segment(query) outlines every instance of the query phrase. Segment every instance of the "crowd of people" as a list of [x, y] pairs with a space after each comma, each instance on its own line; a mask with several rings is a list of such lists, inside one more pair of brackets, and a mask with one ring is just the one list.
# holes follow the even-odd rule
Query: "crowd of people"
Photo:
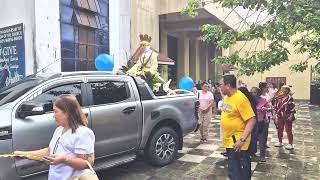
[[[278, 91], [274, 84], [264, 82], [260, 82], [257, 87], [253, 87], [249, 90], [245, 86], [237, 87], [237, 78], [233, 75], [225, 75], [219, 83], [212, 83], [211, 79], [206, 82], [200, 81], [194, 85], [193, 91], [199, 100], [199, 117], [200, 125], [201, 143], [208, 143], [209, 127], [213, 113], [214, 112], [221, 117], [221, 122], [220, 135], [222, 143], [226, 150], [223, 154], [228, 157], [228, 175], [231, 180], [245, 180], [251, 178], [251, 158], [254, 157], [258, 150], [258, 143], [259, 141], [260, 161], [266, 162], [266, 153], [269, 124], [273, 121], [276, 125], [278, 137], [278, 142], [273, 146], [278, 147], [283, 147], [283, 132], [285, 127], [289, 143], [284, 147], [289, 150], [293, 149], [293, 141], [292, 124], [295, 119], [295, 105], [290, 91], [290, 87], [282, 84]], [[70, 95], [61, 95], [55, 102], [53, 107], [54, 117], [58, 126], [54, 133], [49, 146], [43, 149], [31, 151], [15, 151], [15, 154], [39, 156], [44, 157], [50, 166], [48, 179], [62, 179], [79, 178], [86, 174], [91, 173], [90, 179], [98, 179], [95, 173], [89, 171], [95, 160], [94, 151], [95, 136], [92, 130], [87, 127], [88, 121], [79, 104], [75, 97]]]
[[[200, 142], [206, 144], [209, 131], [209, 126], [213, 111], [221, 118], [220, 136], [226, 151], [221, 153], [228, 158], [229, 179], [251, 179], [251, 158], [256, 158], [261, 162], [266, 162], [266, 149], [269, 148], [268, 143], [268, 134], [270, 121], [274, 123], [277, 129], [278, 142], [273, 146], [278, 147], [284, 146], [283, 141], [283, 131], [286, 130], [288, 142], [284, 149], [290, 150], [294, 149], [293, 142], [292, 124], [295, 119], [295, 106], [290, 87], [281, 83], [278, 89], [274, 83], [261, 82], [256, 86], [249, 89], [242, 85], [238, 87], [235, 75], [225, 75], [219, 83], [214, 83], [210, 80], [206, 81], [199, 80], [194, 86], [192, 91], [196, 94], [200, 104], [199, 110], [200, 132], [201, 137]], [[256, 156], [258, 149], [260, 157]]]

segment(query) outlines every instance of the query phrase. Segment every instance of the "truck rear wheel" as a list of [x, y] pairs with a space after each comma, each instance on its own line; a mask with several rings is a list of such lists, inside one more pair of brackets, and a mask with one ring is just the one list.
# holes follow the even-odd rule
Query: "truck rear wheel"
[[145, 155], [150, 163], [155, 166], [161, 166], [159, 167], [166, 165], [170, 163], [176, 158], [179, 145], [179, 139], [177, 134], [172, 128], [168, 127], [161, 127], [154, 133], [153, 134], [145, 150]]

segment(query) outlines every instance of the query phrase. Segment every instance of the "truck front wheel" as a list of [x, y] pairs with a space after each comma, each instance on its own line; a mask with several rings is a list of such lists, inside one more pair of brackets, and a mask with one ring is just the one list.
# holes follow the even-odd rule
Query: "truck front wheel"
[[150, 163], [155, 166], [161, 166], [159, 167], [166, 165], [170, 163], [176, 158], [178, 149], [179, 141], [177, 133], [171, 128], [169, 127], [161, 127], [154, 133], [153, 134], [145, 150], [145, 154]]

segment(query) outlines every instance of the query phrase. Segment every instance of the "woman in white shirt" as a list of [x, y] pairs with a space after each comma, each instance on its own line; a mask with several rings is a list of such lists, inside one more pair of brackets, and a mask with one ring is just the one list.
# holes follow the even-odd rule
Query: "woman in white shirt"
[[214, 100], [213, 95], [209, 90], [208, 92], [208, 85], [205, 81], [202, 85], [202, 91], [198, 92], [199, 93], [198, 96], [200, 104], [199, 111], [200, 111], [199, 115], [201, 124], [200, 128], [201, 140], [200, 142], [202, 143], [206, 143], [209, 131], [209, 127], [212, 116], [212, 108]]
[[30, 155], [42, 157], [47, 160], [50, 165], [48, 180], [67, 180], [74, 176], [79, 176], [84, 173], [90, 171], [86, 161], [93, 165], [94, 161], [94, 150], [95, 136], [92, 130], [87, 127], [88, 122], [78, 102], [74, 96], [68, 95], [63, 95], [58, 98], [53, 107], [54, 117], [59, 127], [55, 131], [48, 147], [46, 148], [34, 151], [16, 151], [15, 154]]

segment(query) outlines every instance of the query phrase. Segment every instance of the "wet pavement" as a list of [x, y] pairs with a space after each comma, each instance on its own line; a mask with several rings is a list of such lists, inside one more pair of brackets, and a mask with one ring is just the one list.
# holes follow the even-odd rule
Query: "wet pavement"
[[[142, 156], [135, 161], [131, 163], [109, 169], [98, 173], [100, 179], [129, 180], [162, 180], [169, 179], [176, 180], [180, 179], [187, 180], [206, 179], [213, 180], [228, 179], [227, 174], [227, 161], [220, 153], [224, 150], [221, 145], [219, 128], [220, 124], [219, 117], [215, 116], [211, 122], [209, 141], [207, 144], [200, 144], [199, 138], [199, 134], [190, 134], [184, 138], [184, 148], [179, 152], [177, 160], [171, 164], [160, 168], [153, 167], [144, 161]], [[320, 107], [301, 102], [297, 104], [297, 119], [294, 123], [293, 127], [294, 139], [294, 145], [295, 149], [290, 151], [283, 148], [277, 148], [273, 146], [278, 140], [274, 123], [270, 123], [268, 142], [269, 147], [267, 150], [267, 161], [264, 163], [258, 162], [256, 158], [252, 161], [252, 179], [258, 179], [265, 178], [273, 180], [283, 179], [290, 180], [311, 179], [309, 180], [320, 179]], [[284, 144], [287, 144], [286, 134], [284, 131]]]

